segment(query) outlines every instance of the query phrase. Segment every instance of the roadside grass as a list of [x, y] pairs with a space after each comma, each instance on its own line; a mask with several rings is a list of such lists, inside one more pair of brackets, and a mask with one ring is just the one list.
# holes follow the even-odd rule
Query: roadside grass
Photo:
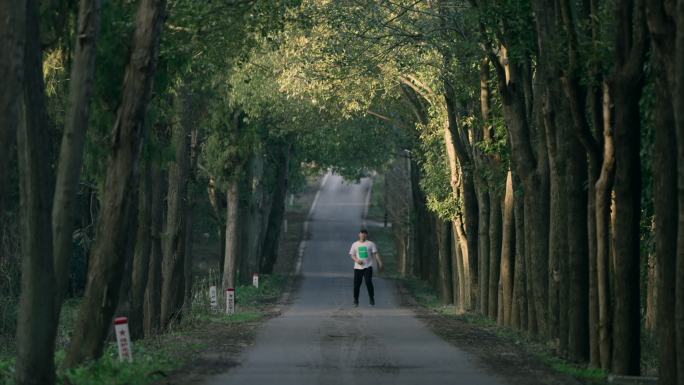
[[[377, 243], [386, 266], [383, 276], [397, 281], [404, 287], [420, 306], [443, 316], [461, 321], [494, 334], [503, 341], [512, 342], [521, 349], [559, 374], [568, 375], [578, 379], [587, 384], [603, 383], [608, 374], [603, 370], [573, 363], [558, 357], [552, 347], [532, 339], [523, 332], [510, 328], [498, 326], [496, 321], [478, 314], [463, 312], [453, 305], [445, 305], [440, 299], [436, 289], [429, 282], [413, 277], [403, 277], [399, 274], [398, 267], [397, 255], [391, 227], [377, 227], [372, 229], [372, 238]], [[374, 181], [371, 196], [368, 218], [381, 222], [384, 217], [384, 175], [378, 175]]]
[[[221, 247], [209, 204], [205, 202], [197, 204], [195, 217], [193, 253], [195, 257], [192, 312], [181, 320], [172, 324], [166, 333], [133, 342], [134, 363], [119, 362], [117, 348], [114, 342], [107, 343], [101, 359], [68, 371], [58, 370], [58, 384], [85, 385], [95, 384], [118, 385], [146, 385], [158, 381], [168, 373], [181, 367], [194, 358], [198, 352], [206, 348], [204, 344], [197, 344], [193, 334], [206, 332], [220, 326], [255, 323], [273, 315], [272, 307], [284, 291], [290, 288], [296, 278], [292, 274], [292, 260], [296, 259], [297, 246], [303, 235], [301, 224], [282, 236], [281, 243], [295, 245], [290, 248], [281, 248], [279, 253], [292, 255], [280, 255], [279, 260], [287, 261], [284, 268], [271, 275], [261, 275], [258, 289], [250, 285], [236, 287], [236, 313], [230, 316], [225, 315], [225, 296], [219, 289], [216, 310], [210, 308], [209, 287], [213, 285], [220, 287], [220, 276], [215, 267], [220, 256]], [[0, 385], [13, 385], [16, 350], [14, 336], [14, 326], [16, 322], [17, 297], [0, 297]], [[80, 298], [66, 300], [62, 308], [57, 332], [55, 360], [58, 369], [64, 359], [66, 348], [74, 331], [73, 326], [77, 318]], [[296, 191], [291, 206], [288, 198], [287, 213], [307, 213], [322, 176], [317, 174], [308, 177], [300, 191]]]
[[[276, 275], [261, 275], [259, 289], [247, 285], [236, 288], [236, 313], [230, 316], [224, 315], [225, 301], [219, 298], [218, 311], [212, 311], [208, 296], [208, 280], [202, 279], [195, 282], [192, 313], [181, 321], [173, 325], [167, 333], [132, 342], [134, 359], [133, 363], [119, 362], [116, 344], [112, 342], [108, 343], [101, 358], [95, 361], [74, 369], [58, 371], [58, 383], [77, 385], [146, 385], [155, 382], [173, 370], [181, 367], [193, 357], [193, 353], [202, 350], [205, 346], [183, 337], [201, 328], [211, 329], [211, 325], [239, 324], [258, 321], [268, 315], [266, 307], [278, 300], [282, 291], [287, 288], [292, 278]], [[78, 308], [79, 300], [70, 300], [65, 303], [60, 320], [58, 346], [55, 358], [56, 366], [60, 367], [66, 353], [65, 348], [67, 337], [73, 333], [72, 329]], [[14, 365], [14, 358], [12, 354], [6, 353], [0, 356], [0, 385], [13, 385]]]
[[461, 312], [454, 305], [443, 305], [435, 289], [426, 282], [415, 278], [397, 278], [404, 286], [420, 306], [449, 318], [453, 318], [494, 334], [503, 341], [510, 342], [518, 346], [523, 350], [558, 373], [572, 376], [587, 383], [602, 382], [609, 374], [600, 369], [590, 367], [585, 364], [576, 364], [558, 357], [552, 347], [530, 338], [523, 332], [511, 328], [498, 326], [496, 321], [478, 314]]

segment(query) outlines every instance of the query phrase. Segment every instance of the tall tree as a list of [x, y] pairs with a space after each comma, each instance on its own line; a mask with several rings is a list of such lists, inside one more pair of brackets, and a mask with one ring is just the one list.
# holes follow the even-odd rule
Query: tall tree
[[[677, 180], [678, 192], [678, 235], [675, 285], [676, 289], [675, 317], [677, 381], [680, 385], [684, 380], [684, 107], [684, 74], [682, 70], [684, 63], [684, 1], [678, 0], [675, 18], [676, 22], [676, 34], [674, 68], [679, 69], [675, 74], [674, 82], [670, 83], [674, 85], [673, 96], [677, 145], [677, 156], [678, 176]], [[668, 8], [672, 11], [673, 3], [667, 2]]]
[[654, 204], [656, 274], [657, 305], [656, 314], [657, 333], [659, 352], [659, 380], [664, 384], [677, 384], [678, 377], [682, 377], [677, 368], [677, 357], [681, 354], [676, 342], [675, 310], [676, 306], [676, 281], [678, 222], [679, 203], [677, 193], [678, 166], [677, 161], [677, 142], [671, 138], [678, 138], [676, 128], [672, 86], [675, 82], [675, 48], [676, 26], [671, 2], [660, 0], [648, 0], [647, 5], [648, 25], [653, 45], [653, 53], [651, 59], [655, 81], [655, 129], [653, 166], [654, 182], [653, 191], [655, 199]]
[[514, 202], [513, 177], [510, 171], [507, 173], [503, 212], [501, 262], [501, 267], [500, 282], [502, 293], [500, 306], [502, 307], [502, 317], [500, 324], [507, 326], [512, 326], [512, 316], [514, 277], [514, 263], [517, 257], [515, 254], [515, 243]]
[[[11, 10], [6, 14], [16, 17], [2, 22], [12, 24], [16, 31], [15, 44], [24, 43], [23, 55], [16, 55], [16, 50], [10, 49], [9, 54], [17, 65], [23, 65], [24, 72], [16, 81], [10, 80], [10, 86], [24, 85], [23, 92], [18, 88], [7, 90], [23, 96], [22, 123], [17, 132], [17, 147], [20, 183], [20, 223], [22, 262], [22, 285], [17, 324], [17, 362], [15, 380], [17, 384], [53, 384], [55, 379], [54, 364], [54, 349], [56, 330], [55, 296], [45, 293], [45, 288], [54, 287], [55, 282], [53, 265], [51, 221], [53, 178], [50, 171], [50, 127], [45, 98], [39, 28], [39, 5], [37, 1], [27, 0], [25, 10]], [[12, 123], [12, 107], [6, 109], [9, 128]]]
[[169, 164], [169, 171], [167, 201], [167, 218], [164, 239], [164, 257], [162, 263], [162, 278], [161, 317], [162, 326], [166, 327], [174, 319], [180, 316], [184, 298], [184, 274], [186, 243], [188, 186], [190, 162], [190, 133], [193, 125], [190, 99], [192, 94], [182, 85], [175, 100], [176, 111], [179, 117], [178, 122], [172, 126], [172, 136], [171, 143], [175, 151], [175, 160]]
[[612, 371], [618, 374], [636, 375], [640, 373], [641, 335], [639, 268], [640, 264], [640, 235], [641, 191], [640, 134], [641, 124], [639, 103], [643, 88], [644, 80], [643, 67], [648, 46], [645, 18], [645, 4], [643, 0], [622, 0], [617, 3], [616, 14], [618, 24], [615, 37], [615, 66], [609, 82], [611, 95], [614, 104], [615, 188], [615, 279], [613, 332], [614, 338], [612, 360]]
[[78, 184], [82, 166], [85, 138], [90, 116], [90, 102], [94, 88], [95, 62], [100, 25], [101, 0], [80, 0], [79, 15], [74, 57], [69, 86], [69, 97], [64, 130], [59, 156], [53, 205], [52, 222], [54, 261], [57, 287], [56, 312], [59, 317], [62, 300], [65, 293], [71, 256], [73, 252], [73, 239], [72, 235], [76, 225], [75, 215], [76, 211]]
[[286, 198], [290, 171], [289, 164], [290, 159], [291, 145], [287, 144], [280, 144], [277, 148], [276, 159], [275, 163], [276, 167], [276, 180], [272, 196], [272, 205], [266, 227], [265, 234], [259, 267], [261, 273], [269, 274], [273, 272], [273, 268], [277, 259], [278, 243], [282, 223], [284, 218]]
[[26, 1], [16, 1], [2, 0], [0, 4], [0, 14], [4, 15], [0, 21], [0, 76], [4, 83], [3, 89], [0, 93], [0, 212], [5, 213], [8, 206], [9, 181], [11, 158], [16, 142], [16, 132], [20, 119], [20, 98], [23, 75], [23, 62], [24, 50]]
[[106, 176], [103, 192], [102, 209], [97, 227], [98, 236], [93, 247], [88, 274], [86, 290], [80, 307], [76, 329], [82, 331], [74, 335], [65, 362], [66, 367], [73, 367], [86, 360], [101, 356], [104, 338], [110, 326], [110, 321], [118, 299], [118, 290], [126, 256], [122, 254], [121, 247], [126, 241], [126, 227], [133, 194], [134, 180], [140, 150], [146, 110], [150, 97], [158, 57], [159, 43], [166, 5], [165, 0], [143, 0], [138, 8], [130, 58], [125, 72], [121, 102], [112, 131], [111, 153], [108, 158]]

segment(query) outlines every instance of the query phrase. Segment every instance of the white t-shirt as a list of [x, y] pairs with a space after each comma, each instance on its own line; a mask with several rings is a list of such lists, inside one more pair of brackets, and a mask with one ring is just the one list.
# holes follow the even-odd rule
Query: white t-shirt
[[349, 252], [350, 256], [359, 258], [363, 264], [355, 263], [354, 269], [364, 269], [373, 266], [373, 254], [378, 252], [376, 245], [371, 241], [366, 240], [365, 242], [357, 241], [353, 243], [351, 247]]

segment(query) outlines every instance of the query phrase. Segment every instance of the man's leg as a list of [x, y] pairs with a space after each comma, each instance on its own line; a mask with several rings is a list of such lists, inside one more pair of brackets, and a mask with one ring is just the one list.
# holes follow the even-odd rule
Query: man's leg
[[358, 303], [360, 288], [362, 282], [363, 276], [363, 270], [358, 269], [354, 269], [354, 304], [358, 306]]
[[363, 270], [364, 272], [364, 278], [368, 292], [369, 297], [371, 305], [375, 305], [374, 296], [374, 288], [372, 280], [373, 269], [370, 267]]

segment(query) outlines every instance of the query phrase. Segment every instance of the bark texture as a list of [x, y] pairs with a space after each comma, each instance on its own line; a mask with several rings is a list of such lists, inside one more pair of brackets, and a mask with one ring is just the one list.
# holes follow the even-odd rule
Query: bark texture
[[648, 0], [647, 5], [648, 24], [653, 44], [653, 55], [651, 59], [654, 67], [656, 97], [655, 124], [655, 136], [653, 164], [653, 195], [658, 198], [654, 200], [654, 223], [656, 271], [657, 278], [655, 291], [658, 301], [656, 307], [656, 331], [660, 359], [659, 374], [659, 382], [666, 385], [678, 384], [678, 376], [681, 383], [684, 373], [677, 371], [677, 357], [684, 354], [684, 349], [671, 341], [677, 341], [675, 317], [677, 273], [677, 246], [679, 207], [682, 204], [677, 191], [678, 179], [681, 167], [678, 163], [677, 149], [679, 137], [675, 124], [675, 112], [676, 100], [673, 104], [673, 92], [675, 60], [674, 56], [676, 27], [672, 12], [670, 1], [656, 0]]
[[223, 276], [222, 285], [224, 291], [230, 288], [235, 288], [237, 263], [239, 249], [238, 244], [238, 230], [240, 193], [239, 181], [234, 180], [229, 182], [227, 197], [226, 232], [225, 251], [225, 257], [223, 269]]
[[16, 95], [22, 95], [23, 77], [24, 46], [26, 27], [25, 23], [26, 11], [26, 0], [15, 1], [9, 0], [1, 0], [0, 5], [0, 33], [0, 79], [3, 79], [3, 87], [0, 93], [0, 212], [4, 213], [8, 204], [7, 200], [9, 191], [10, 164], [15, 151], [17, 129], [20, 121], [20, 104], [21, 98]]
[[161, 269], [163, 256], [162, 251], [162, 232], [164, 212], [165, 188], [168, 184], [164, 175], [158, 163], [154, 161], [151, 166], [150, 175], [151, 190], [150, 229], [150, 250], [147, 279], [145, 288], [144, 309], [144, 336], [151, 336], [158, 332], [161, 326], [161, 282], [162, 274]]
[[614, 306], [612, 371], [617, 374], [636, 375], [640, 373], [641, 342], [640, 335], [640, 278], [639, 274], [640, 258], [639, 228], [641, 209], [640, 125], [639, 103], [644, 81], [642, 69], [647, 49], [644, 0], [624, 0], [619, 2], [617, 9], [618, 26], [616, 36], [616, 66], [610, 82], [611, 96], [615, 106], [614, 116], [615, 174], [614, 188], [615, 192], [615, 279]]
[[87, 360], [101, 356], [104, 338], [110, 327], [111, 317], [118, 300], [118, 291], [125, 258], [121, 245], [125, 244], [127, 216], [130, 210], [134, 178], [140, 150], [146, 110], [150, 97], [158, 56], [160, 35], [166, 4], [165, 0], [144, 0], [139, 4], [130, 58], [125, 72], [121, 103], [112, 132], [111, 152], [108, 158], [100, 218], [97, 227], [98, 236], [92, 249], [85, 294], [81, 305], [75, 329], [82, 332], [75, 334], [66, 357], [65, 366], [73, 367]]
[[69, 274], [68, 270], [73, 249], [72, 235], [76, 225], [76, 210], [78, 186], [83, 160], [85, 138], [90, 116], [90, 103], [94, 87], [95, 67], [95, 59], [97, 51], [97, 41], [99, 36], [101, 7], [100, 0], [80, 0], [79, 4], [78, 27], [76, 34], [75, 50], [69, 85], [68, 108], [66, 114], [66, 120], [59, 155], [53, 204], [52, 221], [54, 260], [57, 298], [55, 304], [58, 318]]
[[275, 164], [276, 166], [276, 181], [272, 197], [272, 206], [268, 217], [262, 249], [261, 258], [259, 265], [259, 272], [265, 274], [271, 274], [277, 260], [278, 242], [285, 213], [285, 207], [289, 176], [289, 159], [290, 147], [286, 145], [280, 147]]
[[135, 339], [142, 338], [144, 335], [143, 329], [144, 317], [144, 296], [148, 280], [149, 265], [152, 234], [152, 193], [151, 166], [149, 161], [145, 161], [141, 171], [138, 210], [138, 223], [135, 248], [132, 264], [132, 271], [130, 301], [129, 324], [131, 337]]
[[163, 248], [164, 256], [162, 263], [162, 278], [161, 317], [162, 327], [166, 328], [172, 321], [180, 317], [184, 296], [184, 274], [186, 242], [188, 182], [190, 161], [189, 138], [192, 127], [189, 95], [186, 89], [182, 89], [179, 93], [175, 104], [177, 113], [180, 119], [172, 128], [172, 145], [175, 150], [175, 160], [169, 164], [168, 179], [169, 186], [167, 194], [167, 214]]
[[[18, 22], [25, 16], [25, 25], [14, 24], [18, 34], [13, 38], [22, 39], [21, 32], [25, 31], [23, 74], [15, 84], [15, 95], [23, 95], [23, 121], [17, 132], [17, 149], [19, 170], [20, 212], [20, 224], [22, 263], [21, 292], [16, 332], [17, 350], [15, 380], [16, 384], [51, 384], [55, 382], [54, 353], [57, 318], [54, 309], [55, 297], [44, 290], [55, 286], [53, 263], [51, 221], [53, 181], [50, 168], [50, 129], [46, 106], [42, 68], [42, 55], [38, 28], [39, 6], [38, 1], [28, 0], [24, 16], [20, 10], [9, 10], [17, 19], [5, 19], [1, 22]], [[23, 78], [24, 84], [23, 93], [19, 87]], [[12, 49], [9, 54], [17, 52]]]
[[502, 293], [500, 306], [502, 307], [502, 325], [507, 326], [512, 326], [512, 317], [511, 317], [513, 302], [514, 273], [515, 253], [515, 241], [514, 204], [513, 178], [511, 172], [509, 171], [506, 178], [506, 187], [503, 208], [503, 220], [502, 237], [500, 285]]

